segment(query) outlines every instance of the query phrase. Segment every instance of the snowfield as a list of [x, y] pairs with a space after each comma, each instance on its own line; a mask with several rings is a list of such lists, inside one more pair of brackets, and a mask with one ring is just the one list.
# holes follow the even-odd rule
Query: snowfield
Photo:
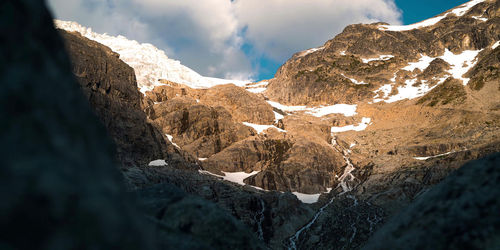
[[113, 51], [119, 54], [121, 59], [135, 70], [138, 87], [143, 94], [147, 91], [152, 90], [155, 86], [166, 85], [158, 82], [159, 78], [186, 85], [192, 88], [209, 88], [217, 85], [233, 83], [238, 86], [243, 87], [252, 80], [231, 80], [207, 77], [202, 76], [193, 70], [181, 64], [179, 61], [168, 58], [165, 52], [147, 43], [140, 44], [139, 42], [128, 39], [122, 36], [112, 36], [105, 34], [98, 34], [92, 31], [92, 29], [84, 27], [75, 22], [55, 20], [55, 25], [60, 28], [70, 32], [77, 32], [89, 39], [101, 43], [108, 47]]

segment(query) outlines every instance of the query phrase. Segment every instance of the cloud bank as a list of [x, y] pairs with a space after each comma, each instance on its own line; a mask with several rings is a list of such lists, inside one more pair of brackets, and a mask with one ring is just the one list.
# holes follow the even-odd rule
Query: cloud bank
[[246, 79], [258, 77], [261, 59], [265, 58], [282, 63], [294, 53], [309, 48], [319, 46], [336, 35], [347, 25], [353, 23], [366, 23], [383, 21], [394, 24], [400, 24], [401, 14], [392, 0], [201, 0], [67, 0], [47, 0], [57, 18], [62, 20], [75, 21], [100, 33], [107, 33], [113, 35], [123, 35], [131, 39], [151, 43], [164, 50], [169, 57], [180, 60], [183, 64], [204, 75], [218, 77]]

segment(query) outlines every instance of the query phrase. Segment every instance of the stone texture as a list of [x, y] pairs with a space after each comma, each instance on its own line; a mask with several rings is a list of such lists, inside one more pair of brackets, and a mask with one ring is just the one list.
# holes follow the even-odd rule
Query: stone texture
[[449, 176], [442, 182], [423, 194], [413, 203], [409, 207], [393, 218], [376, 233], [363, 249], [426, 249], [430, 248], [437, 249], [463, 248], [468, 249], [497, 249], [500, 244], [500, 219], [498, 215], [500, 208], [500, 185], [500, 167], [500, 154], [495, 154], [480, 160], [470, 162]]

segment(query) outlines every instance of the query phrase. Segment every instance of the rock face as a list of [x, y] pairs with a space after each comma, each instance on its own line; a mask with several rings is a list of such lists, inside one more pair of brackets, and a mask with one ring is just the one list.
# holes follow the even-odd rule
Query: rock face
[[376, 233], [363, 249], [423, 249], [432, 248], [437, 249], [456, 248], [479, 249], [497, 249], [500, 244], [500, 219], [498, 215], [500, 208], [500, 167], [500, 154], [495, 154], [480, 160], [470, 162], [449, 176], [445, 180], [417, 198], [416, 201], [398, 215], [393, 218]]

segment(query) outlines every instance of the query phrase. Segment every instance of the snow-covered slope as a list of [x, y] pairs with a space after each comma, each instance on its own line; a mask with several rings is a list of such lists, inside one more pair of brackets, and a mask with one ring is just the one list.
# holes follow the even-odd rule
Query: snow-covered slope
[[92, 31], [91, 28], [86, 28], [75, 22], [55, 20], [55, 25], [59, 28], [67, 31], [80, 33], [82, 36], [108, 46], [112, 50], [120, 55], [120, 59], [129, 65], [135, 70], [138, 86], [142, 93], [152, 89], [156, 86], [164, 84], [158, 82], [159, 79], [163, 79], [178, 83], [185, 84], [193, 88], [209, 88], [216, 85], [232, 83], [239, 86], [244, 86], [251, 81], [218, 79], [220, 78], [203, 77], [193, 70], [181, 64], [179, 61], [168, 58], [164, 52], [150, 44], [145, 43], [141, 44], [136, 41], [128, 39], [122, 36], [112, 36], [105, 34], [99, 34]]

